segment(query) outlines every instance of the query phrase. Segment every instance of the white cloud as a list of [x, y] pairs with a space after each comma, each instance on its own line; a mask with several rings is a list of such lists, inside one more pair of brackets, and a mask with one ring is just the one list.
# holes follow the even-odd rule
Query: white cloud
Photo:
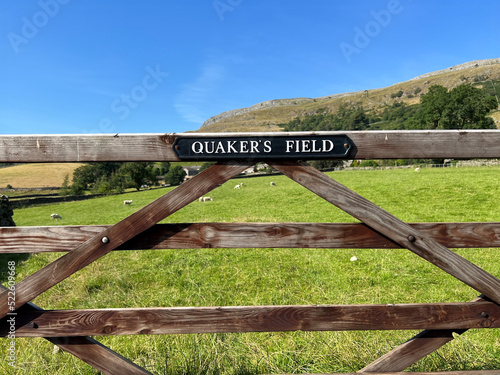
[[225, 68], [221, 65], [211, 63], [204, 66], [200, 76], [193, 82], [183, 85], [183, 89], [176, 98], [174, 105], [179, 114], [188, 122], [195, 123], [200, 125], [209, 117], [208, 114], [207, 106], [213, 105], [213, 98], [219, 86], [224, 79], [225, 75]]

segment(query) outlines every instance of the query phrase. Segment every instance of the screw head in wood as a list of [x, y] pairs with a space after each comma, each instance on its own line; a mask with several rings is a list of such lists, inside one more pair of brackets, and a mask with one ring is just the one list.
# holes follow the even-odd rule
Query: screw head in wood
[[416, 239], [413, 235], [409, 235], [407, 238], [409, 242], [415, 242], [416, 240]]
[[101, 239], [102, 243], [106, 244], [109, 243], [109, 239], [108, 237], [104, 237]]

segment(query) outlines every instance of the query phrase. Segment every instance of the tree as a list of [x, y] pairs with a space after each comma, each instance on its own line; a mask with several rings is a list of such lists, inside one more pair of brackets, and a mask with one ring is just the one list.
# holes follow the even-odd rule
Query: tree
[[70, 193], [69, 178], [69, 174], [66, 174], [63, 181], [61, 188], [60, 193], [61, 196], [65, 196], [70, 195], [71, 191]]
[[160, 169], [159, 173], [160, 175], [165, 176], [168, 172], [170, 168], [170, 162], [160, 162]]
[[444, 115], [447, 111], [450, 98], [448, 91], [445, 87], [438, 85], [432, 85], [429, 89], [428, 93], [422, 95], [420, 99], [421, 107], [418, 116], [421, 124], [426, 126], [429, 129], [438, 129], [445, 116]]
[[92, 189], [94, 193], [100, 194], [104, 194], [108, 195], [113, 193], [114, 191], [113, 187], [109, 179], [103, 176], [94, 184], [93, 189]]
[[485, 117], [491, 110], [496, 108], [496, 100], [494, 97], [487, 95], [481, 90], [469, 84], [465, 84], [456, 87], [450, 91], [452, 109], [450, 110], [454, 113], [453, 122], [450, 128], [455, 129], [495, 128], [493, 120], [490, 118]]
[[96, 182], [96, 180], [94, 176], [93, 167], [93, 166], [89, 164], [78, 167], [74, 170], [72, 179], [73, 181], [73, 185], [78, 184], [78, 185], [83, 187], [84, 190], [88, 188], [91, 185]]
[[168, 172], [165, 176], [165, 183], [172, 185], [177, 185], [181, 183], [186, 175], [186, 173], [182, 167], [182, 166], [177, 165], [171, 168], [170, 168]]
[[81, 182], [77, 181], [73, 183], [70, 188], [70, 195], [83, 195], [86, 189], [86, 188]]
[[492, 110], [496, 108], [496, 102], [495, 98], [486, 94], [483, 90], [476, 88], [469, 84], [462, 84], [449, 91], [444, 87], [439, 85], [430, 86], [429, 92], [421, 96], [421, 107], [416, 117], [417, 123], [417, 128], [430, 129], [466, 129], [495, 128], [493, 120], [486, 115]]
[[87, 164], [77, 168], [73, 174], [73, 184], [78, 184], [79, 186], [83, 186], [83, 189], [86, 190], [93, 187], [97, 182], [103, 178], [108, 178], [119, 169], [122, 164], [115, 162], [107, 162], [103, 163], [93, 163]]
[[147, 178], [149, 177], [147, 168], [149, 163], [143, 162], [127, 162], [122, 165], [118, 173], [128, 176], [129, 182], [130, 182], [130, 186], [135, 188], [139, 191], [141, 187], [144, 183]]

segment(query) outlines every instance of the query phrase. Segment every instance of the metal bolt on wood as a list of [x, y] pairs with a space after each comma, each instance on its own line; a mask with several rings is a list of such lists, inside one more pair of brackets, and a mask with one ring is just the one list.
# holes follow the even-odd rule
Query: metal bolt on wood
[[107, 237], [103, 237], [101, 241], [103, 241], [101, 242], [105, 244], [109, 243], [109, 238]]

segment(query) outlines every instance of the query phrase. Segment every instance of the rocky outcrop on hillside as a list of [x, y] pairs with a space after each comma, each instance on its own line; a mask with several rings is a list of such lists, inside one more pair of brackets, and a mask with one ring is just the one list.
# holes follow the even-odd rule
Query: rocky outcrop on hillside
[[485, 66], [491, 65], [500, 64], [500, 58], [496, 58], [493, 59], [478, 60], [457, 65], [446, 69], [424, 74], [414, 78], [409, 81], [411, 81], [426, 78], [437, 75], [444, 74], [449, 72], [470, 69]]
[[272, 108], [280, 106], [291, 106], [306, 102], [313, 101], [313, 99], [307, 98], [296, 98], [292, 99], [279, 99], [271, 100], [259, 103], [249, 107], [227, 111], [220, 114], [212, 117], [205, 121], [201, 127], [202, 128], [218, 122], [222, 120], [230, 118], [258, 110]]

